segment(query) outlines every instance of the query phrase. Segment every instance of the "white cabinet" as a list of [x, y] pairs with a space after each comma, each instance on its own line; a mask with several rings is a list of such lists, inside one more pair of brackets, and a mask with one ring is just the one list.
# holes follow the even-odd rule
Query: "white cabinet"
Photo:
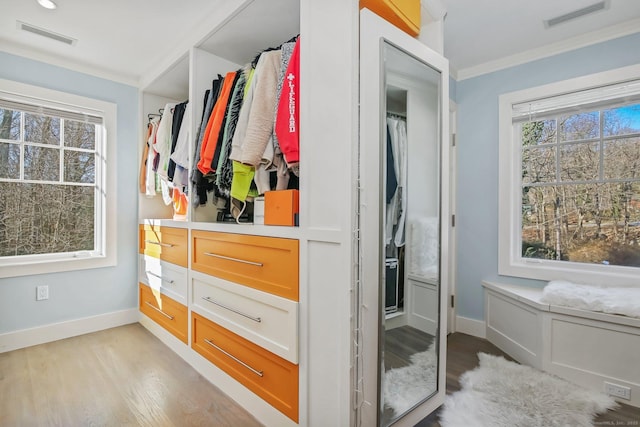
[[253, 342], [293, 363], [298, 363], [298, 317], [297, 302], [268, 293], [232, 283], [223, 279], [192, 271], [192, 300], [190, 305], [191, 309], [239, 335]]
[[183, 267], [146, 255], [139, 254], [139, 281], [150, 287], [151, 289], [158, 290], [162, 293], [185, 305], [187, 304], [187, 268]]
[[[185, 31], [188, 40], [169, 52], [163, 64], [148, 64], [153, 68], [142, 81], [140, 116], [143, 125], [147, 123], [147, 115], [155, 113], [167, 103], [189, 100], [191, 105], [190, 134], [194, 136], [202, 114], [204, 93], [218, 73], [223, 74], [249, 61], [262, 50], [280, 44], [297, 34], [301, 35], [300, 130], [300, 204], [299, 227], [282, 227], [214, 223], [213, 207], [189, 209], [184, 228], [196, 230], [285, 238], [299, 240], [299, 299], [277, 314], [287, 325], [280, 330], [255, 333], [234, 313], [223, 313], [226, 309], [213, 307], [201, 297], [214, 284], [229, 306], [239, 301], [243, 311], [256, 301], [230, 292], [216, 280], [204, 280], [187, 266], [187, 292], [189, 344], [180, 346], [157, 335], [207, 378], [267, 426], [345, 426], [353, 424], [362, 401], [357, 397], [360, 389], [355, 376], [353, 338], [356, 334], [355, 287], [358, 258], [356, 238], [358, 203], [358, 72], [359, 3], [340, 0], [221, 0], [218, 14], [203, 17], [201, 24]], [[265, 401], [262, 397], [192, 350], [194, 329], [205, 324], [215, 317], [235, 329], [234, 340], [241, 338], [282, 353], [282, 358], [296, 368], [288, 401], [299, 402], [297, 422]], [[176, 226], [171, 206], [164, 205], [160, 197], [140, 195], [138, 209], [140, 222], [151, 219], [164, 226]], [[191, 263], [194, 248], [188, 248]]]

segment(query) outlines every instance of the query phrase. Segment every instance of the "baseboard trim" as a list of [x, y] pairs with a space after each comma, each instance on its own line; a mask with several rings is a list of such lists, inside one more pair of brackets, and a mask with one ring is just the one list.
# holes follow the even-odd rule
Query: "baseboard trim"
[[267, 427], [273, 426], [282, 427], [298, 427], [299, 425], [287, 417], [225, 372], [199, 354], [189, 346], [179, 340], [144, 314], [140, 313], [138, 322], [163, 343], [212, 384], [220, 389], [238, 404], [244, 408], [263, 424]]
[[0, 334], [0, 353], [11, 351], [23, 348], [59, 340], [124, 325], [138, 322], [139, 317], [137, 308], [124, 310], [56, 323]]
[[477, 320], [464, 317], [460, 316], [456, 316], [456, 332], [459, 332], [481, 338], [486, 338], [486, 325], [484, 321]]

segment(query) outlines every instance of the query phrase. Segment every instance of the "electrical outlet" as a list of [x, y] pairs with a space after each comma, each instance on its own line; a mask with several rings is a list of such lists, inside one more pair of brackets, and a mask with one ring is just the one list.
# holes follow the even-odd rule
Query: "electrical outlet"
[[37, 301], [50, 299], [49, 298], [49, 290], [47, 285], [41, 285], [36, 287], [36, 299]]
[[631, 391], [629, 387], [619, 385], [614, 383], [604, 382], [605, 387], [605, 391], [607, 394], [627, 400], [631, 400]]

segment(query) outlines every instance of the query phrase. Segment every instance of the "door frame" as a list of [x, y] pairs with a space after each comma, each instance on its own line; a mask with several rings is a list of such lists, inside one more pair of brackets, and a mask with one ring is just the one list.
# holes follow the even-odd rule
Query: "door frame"
[[456, 293], [457, 250], [456, 219], [457, 189], [457, 105], [453, 100], [449, 100], [449, 127], [450, 133], [449, 144], [449, 178], [450, 182], [449, 189], [449, 206], [451, 226], [449, 229], [449, 274], [447, 302], [447, 335], [456, 331], [456, 303], [455, 299]]

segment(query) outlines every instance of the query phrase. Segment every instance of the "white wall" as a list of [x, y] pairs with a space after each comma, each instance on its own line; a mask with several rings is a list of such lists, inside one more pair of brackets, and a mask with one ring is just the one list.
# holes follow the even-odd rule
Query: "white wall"
[[[137, 252], [137, 219], [138, 133], [138, 92], [137, 88], [6, 53], [0, 51], [0, 78], [11, 80], [111, 102], [117, 104], [117, 155], [118, 257], [116, 267], [62, 273], [35, 275], [0, 279], [0, 334], [134, 308], [137, 304], [136, 284]], [[35, 289], [37, 285], [49, 285], [49, 300], [35, 301]]]
[[458, 241], [457, 248], [457, 292], [456, 303], [458, 316], [479, 320], [484, 320], [482, 280], [528, 285], [543, 287], [544, 282], [499, 276], [497, 271], [498, 237], [498, 98], [501, 94], [607, 70], [640, 63], [640, 33], [631, 35], [472, 78], [457, 81], [453, 95], [458, 107], [458, 131], [457, 136], [458, 158], [458, 192], [456, 220]]

